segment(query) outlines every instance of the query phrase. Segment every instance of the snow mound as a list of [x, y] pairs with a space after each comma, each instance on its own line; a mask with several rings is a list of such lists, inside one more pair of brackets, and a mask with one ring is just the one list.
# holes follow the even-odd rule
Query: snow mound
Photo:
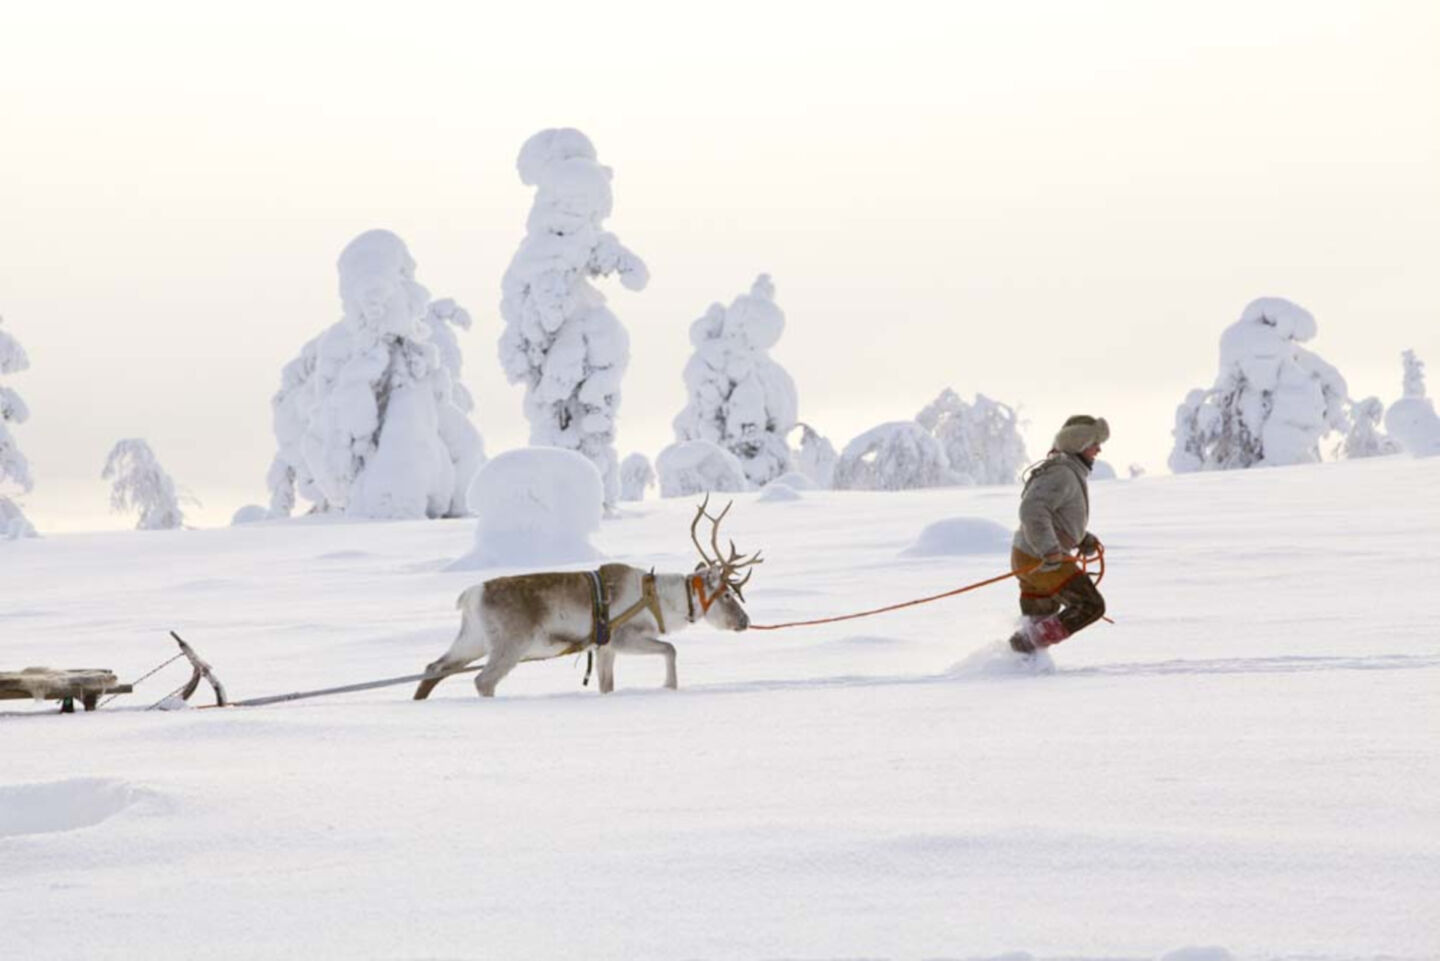
[[816, 489], [818, 485], [812, 478], [805, 474], [797, 471], [789, 471], [774, 479], [770, 484], [782, 484], [796, 491], [802, 491]]
[[743, 492], [751, 488], [740, 460], [729, 451], [707, 440], [691, 440], [672, 444], [657, 455], [655, 467], [659, 478], [660, 495], [665, 498], [715, 492]]
[[1116, 480], [1118, 477], [1117, 473], [1113, 466], [1106, 461], [1097, 459], [1094, 463], [1091, 470], [1090, 479], [1092, 481]]
[[1049, 651], [1041, 650], [1032, 655], [1021, 655], [1010, 649], [1008, 639], [992, 642], [978, 649], [946, 670], [946, 675], [958, 678], [1004, 676], [1020, 676], [1050, 674], [1055, 673], [1056, 667]]
[[1393, 403], [1385, 415], [1385, 428], [1389, 434], [1414, 456], [1419, 457], [1440, 456], [1440, 418], [1437, 414], [1430, 399], [1422, 397], [1406, 397]]
[[478, 471], [466, 495], [469, 508], [478, 518], [474, 551], [450, 565], [451, 571], [493, 566], [523, 566], [593, 560], [604, 556], [590, 544], [588, 538], [600, 525], [605, 486], [598, 470], [591, 460], [576, 452], [553, 448], [521, 448], [500, 454]]
[[1159, 961], [1234, 961], [1234, 955], [1224, 947], [1210, 946], [1183, 947], [1160, 956]]
[[270, 513], [265, 507], [254, 504], [248, 504], [236, 510], [232, 517], [231, 526], [237, 526], [264, 521], [270, 519]]
[[767, 485], [755, 500], [759, 502], [789, 502], [801, 500], [803, 496], [800, 492], [789, 486], [775, 481]]
[[144, 796], [125, 781], [97, 778], [79, 778], [57, 782], [0, 786], [0, 839], [26, 835], [60, 833], [98, 825], [120, 813]]
[[978, 518], [956, 517], [935, 522], [925, 527], [914, 544], [900, 552], [900, 556], [920, 557], [933, 556], [987, 554], [1009, 551], [1012, 540], [1012, 531], [995, 522]]

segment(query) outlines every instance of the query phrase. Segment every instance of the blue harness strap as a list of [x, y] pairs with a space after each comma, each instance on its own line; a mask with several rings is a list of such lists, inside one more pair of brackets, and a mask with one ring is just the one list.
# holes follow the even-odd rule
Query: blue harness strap
[[611, 641], [611, 626], [607, 601], [604, 595], [604, 586], [598, 571], [586, 571], [592, 586], [592, 606], [594, 629], [594, 644], [601, 647]]

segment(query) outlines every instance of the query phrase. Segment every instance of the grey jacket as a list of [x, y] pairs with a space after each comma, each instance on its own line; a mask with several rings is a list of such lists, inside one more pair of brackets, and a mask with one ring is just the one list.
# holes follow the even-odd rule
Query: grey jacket
[[1088, 525], [1089, 506], [1087, 481], [1090, 469], [1080, 456], [1068, 453], [1052, 453], [1044, 462], [1032, 471], [1023, 489], [1019, 511], [1021, 525], [1013, 538], [1013, 547], [1033, 557], [1042, 558], [1049, 553], [1073, 551], [1085, 535]]

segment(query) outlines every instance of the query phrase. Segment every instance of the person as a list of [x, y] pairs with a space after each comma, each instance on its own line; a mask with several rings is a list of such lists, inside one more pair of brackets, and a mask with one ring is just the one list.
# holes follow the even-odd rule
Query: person
[[1084, 414], [1069, 417], [1055, 437], [1050, 454], [1029, 472], [1024, 484], [1019, 511], [1020, 524], [1012, 543], [1011, 568], [1016, 574], [1020, 588], [1021, 626], [1010, 639], [1011, 649], [1026, 655], [1062, 641], [1105, 615], [1105, 601], [1090, 578], [1082, 573], [1071, 552], [1090, 558], [1100, 551], [1102, 544], [1088, 529], [1089, 515], [1088, 477], [1101, 447], [1110, 437], [1106, 420]]

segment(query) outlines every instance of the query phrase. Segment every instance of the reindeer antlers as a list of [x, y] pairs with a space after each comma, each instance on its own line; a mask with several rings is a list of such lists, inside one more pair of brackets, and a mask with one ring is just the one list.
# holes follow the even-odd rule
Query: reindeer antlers
[[[747, 572], [743, 579], [735, 580], [735, 572], [763, 562], [760, 550], [747, 558], [740, 555], [732, 539], [729, 543], [729, 557], [724, 557], [718, 543], [718, 531], [721, 522], [733, 504], [731, 500], [718, 516], [710, 516], [707, 511], [709, 496], [708, 492], [691, 524], [690, 534], [699, 554], [707, 566], [720, 566], [723, 582], [743, 600], [741, 590], [753, 574], [753, 570]], [[697, 536], [697, 527], [702, 518], [710, 520], [712, 524], [710, 541], [714, 554], [713, 559], [704, 549]]]

